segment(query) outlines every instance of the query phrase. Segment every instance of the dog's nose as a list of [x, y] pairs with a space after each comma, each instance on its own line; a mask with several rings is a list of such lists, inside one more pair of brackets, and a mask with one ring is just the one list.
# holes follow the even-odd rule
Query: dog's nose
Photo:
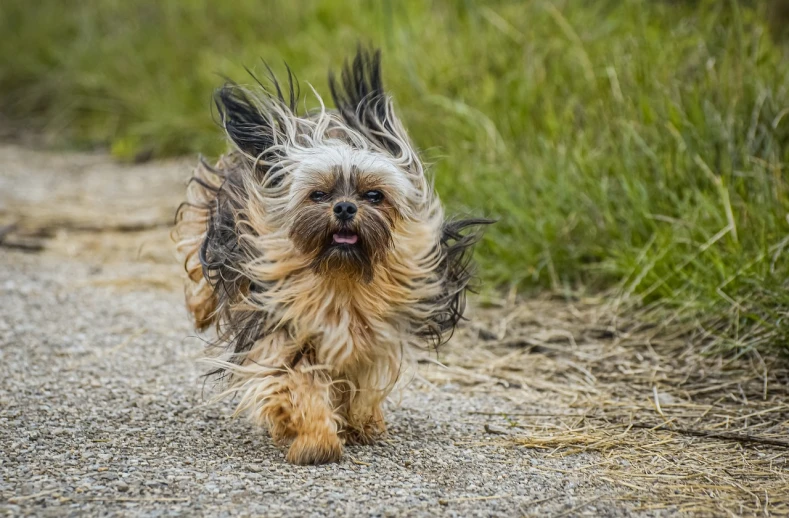
[[352, 219], [356, 213], [357, 209], [356, 205], [350, 202], [339, 202], [333, 207], [333, 211], [337, 218], [343, 221], [347, 221]]

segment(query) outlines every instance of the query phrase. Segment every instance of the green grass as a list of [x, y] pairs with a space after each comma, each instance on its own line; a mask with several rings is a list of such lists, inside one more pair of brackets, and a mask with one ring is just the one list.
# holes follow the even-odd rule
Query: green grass
[[501, 220], [489, 232], [479, 254], [482, 274], [491, 285], [531, 288], [604, 290], [615, 286], [635, 300], [676, 313], [679, 321], [698, 321], [730, 345], [789, 348], [786, 246], [789, 242], [789, 186], [785, 169], [789, 156], [789, 72], [782, 44], [769, 32], [766, 13], [752, 9], [750, 1], [529, 1], [433, 0], [317, 2], [101, 0], [68, 5], [60, 0], [4, 0], [0, 15], [0, 111], [75, 147], [105, 145], [122, 160], [149, 153], [159, 156], [189, 153], [219, 154], [224, 144], [210, 114], [210, 96], [224, 76], [249, 83], [243, 65], [261, 71], [261, 56], [280, 70], [282, 59], [326, 97], [326, 72], [363, 41], [384, 48], [385, 78], [410, 132], [431, 163], [441, 195], [453, 210], [486, 213]]

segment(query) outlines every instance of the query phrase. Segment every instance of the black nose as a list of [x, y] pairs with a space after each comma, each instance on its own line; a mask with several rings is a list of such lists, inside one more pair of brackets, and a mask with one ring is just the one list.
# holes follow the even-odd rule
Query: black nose
[[333, 211], [337, 218], [343, 221], [347, 221], [352, 219], [356, 213], [357, 209], [356, 205], [350, 202], [339, 202], [333, 207]]

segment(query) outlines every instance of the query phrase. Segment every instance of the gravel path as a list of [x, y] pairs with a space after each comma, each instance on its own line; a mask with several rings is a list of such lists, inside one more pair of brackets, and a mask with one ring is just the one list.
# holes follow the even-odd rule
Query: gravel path
[[[573, 472], [574, 466], [596, 462], [593, 454], [558, 455], [493, 443], [498, 431], [473, 411], [528, 411], [517, 391], [498, 388], [473, 391], [451, 383], [435, 385], [418, 377], [396, 396], [387, 414], [391, 432], [385, 441], [373, 447], [349, 447], [340, 464], [315, 467], [289, 466], [264, 432], [232, 416], [233, 402], [210, 403], [215, 384], [202, 378], [201, 341], [189, 327], [179, 287], [178, 266], [171, 263], [162, 214], [170, 214], [189, 170], [182, 164], [122, 168], [100, 157], [44, 155], [7, 146], [0, 149], [0, 214], [25, 228], [40, 214], [52, 222], [48, 231], [30, 234], [47, 244], [43, 252], [0, 251], [0, 451], [0, 511], [9, 515], [296, 516], [529, 516], [630, 515], [617, 498], [618, 488]], [[148, 229], [119, 237], [96, 223], [151, 222]], [[123, 196], [123, 210], [115, 210], [111, 196]], [[141, 178], [159, 183], [152, 194]], [[86, 218], [79, 208], [92, 212]]]

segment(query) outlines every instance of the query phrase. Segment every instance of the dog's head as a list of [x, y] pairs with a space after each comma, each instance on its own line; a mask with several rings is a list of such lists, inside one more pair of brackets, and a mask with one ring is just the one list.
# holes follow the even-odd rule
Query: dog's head
[[339, 274], [350, 275], [361, 274], [369, 280], [375, 265], [384, 261], [393, 242], [393, 234], [398, 231], [399, 223], [409, 212], [409, 203], [416, 192], [403, 172], [383, 156], [341, 145], [320, 150], [320, 156], [302, 161], [294, 173], [290, 191], [290, 202], [287, 207], [287, 217], [290, 221], [289, 236], [300, 251], [311, 256], [315, 268], [324, 275]]
[[399, 232], [408, 232], [408, 226], [402, 223], [424, 217], [433, 197], [420, 162], [392, 108], [392, 103], [383, 90], [380, 74], [380, 54], [360, 50], [353, 61], [346, 64], [339, 79], [331, 75], [329, 83], [337, 111], [320, 110], [300, 116], [296, 112], [297, 95], [292, 77], [288, 77], [289, 95], [284, 95], [278, 83], [272, 78], [275, 90], [258, 95], [235, 85], [227, 85], [217, 93], [217, 102], [223, 124], [231, 140], [249, 163], [249, 172], [244, 191], [254, 193], [258, 208], [248, 211], [247, 218], [265, 220], [268, 231], [281, 232], [321, 275], [339, 275], [367, 280], [372, 279], [376, 266], [385, 264]]

